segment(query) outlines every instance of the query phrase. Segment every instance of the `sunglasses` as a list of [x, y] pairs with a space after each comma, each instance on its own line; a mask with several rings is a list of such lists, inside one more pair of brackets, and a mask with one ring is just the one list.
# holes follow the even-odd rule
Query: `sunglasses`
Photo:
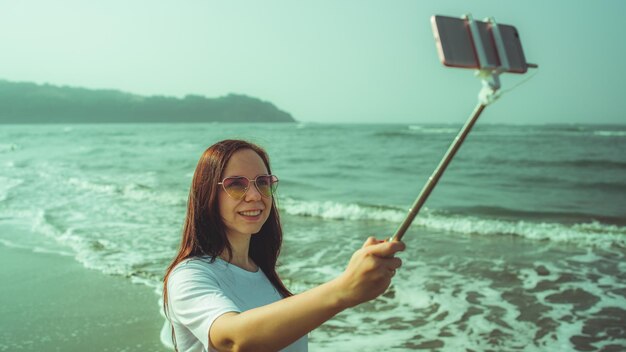
[[217, 184], [222, 186], [225, 192], [231, 197], [238, 200], [243, 198], [248, 190], [252, 181], [259, 193], [264, 197], [272, 197], [276, 190], [279, 179], [274, 175], [260, 175], [252, 180], [242, 176], [234, 176], [225, 178]]

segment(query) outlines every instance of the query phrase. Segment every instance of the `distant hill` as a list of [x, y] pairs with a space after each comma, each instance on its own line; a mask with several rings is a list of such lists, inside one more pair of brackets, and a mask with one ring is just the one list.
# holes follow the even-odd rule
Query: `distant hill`
[[72, 87], [58, 86], [0, 80], [0, 123], [91, 123], [186, 122], [295, 122], [290, 114], [279, 109], [271, 103], [255, 98], [243, 95], [233, 94], [217, 98], [209, 98], [197, 95], [188, 95], [181, 99], [173, 97], [159, 96], [141, 96], [114, 90], [94, 90]]

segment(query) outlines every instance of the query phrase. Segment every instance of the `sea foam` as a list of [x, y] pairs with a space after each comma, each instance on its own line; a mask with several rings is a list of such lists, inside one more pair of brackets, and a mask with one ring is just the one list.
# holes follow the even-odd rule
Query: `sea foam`
[[20, 179], [7, 178], [7, 177], [0, 176], [0, 202], [6, 200], [11, 189], [12, 189], [22, 184], [24, 181]]
[[[626, 227], [604, 224], [598, 222], [582, 223], [571, 225], [544, 222], [518, 221], [512, 221], [463, 215], [457, 215], [425, 208], [416, 218], [413, 226], [419, 226], [429, 229], [458, 233], [476, 235], [512, 235], [539, 241], [548, 241], [572, 243], [580, 245], [589, 245], [607, 248], [613, 246], [626, 247]], [[278, 203], [281, 209], [290, 215], [320, 217], [325, 219], [346, 220], [372, 220], [401, 223], [408, 212], [395, 208], [326, 201], [304, 201], [291, 198], [284, 198]]]

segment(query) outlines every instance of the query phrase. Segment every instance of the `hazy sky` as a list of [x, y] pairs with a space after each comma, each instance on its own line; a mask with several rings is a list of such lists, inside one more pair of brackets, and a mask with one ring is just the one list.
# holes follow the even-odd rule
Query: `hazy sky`
[[[432, 14], [456, 16], [469, 12], [478, 19], [493, 15], [498, 22], [516, 25], [522, 39], [527, 60], [541, 65], [537, 74], [488, 108], [481, 119], [484, 123], [544, 123], [561, 122], [626, 123], [626, 102], [624, 84], [626, 77], [625, 0], [583, 1], [566, 0], [544, 1], [276, 1], [217, 1], [205, 0], [169, 1], [0, 0], [0, 79], [97, 88], [111, 88], [144, 95], [158, 94], [182, 97], [189, 93], [215, 97], [234, 92], [269, 100], [301, 122], [463, 122], [474, 107], [480, 83], [471, 70], [444, 68], [438, 60], [429, 19]], [[508, 74], [501, 77], [505, 88], [511, 88], [531, 74], [523, 75]]]

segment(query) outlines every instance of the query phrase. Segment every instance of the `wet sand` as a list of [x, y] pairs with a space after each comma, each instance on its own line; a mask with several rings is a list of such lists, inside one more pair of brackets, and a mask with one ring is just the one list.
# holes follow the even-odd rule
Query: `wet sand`
[[0, 246], [0, 319], [0, 351], [167, 351], [160, 342], [159, 335], [163, 320], [158, 311], [157, 295], [148, 287], [131, 283], [127, 278], [106, 275], [83, 267], [74, 258], [48, 253], [36, 253], [27, 249]]

